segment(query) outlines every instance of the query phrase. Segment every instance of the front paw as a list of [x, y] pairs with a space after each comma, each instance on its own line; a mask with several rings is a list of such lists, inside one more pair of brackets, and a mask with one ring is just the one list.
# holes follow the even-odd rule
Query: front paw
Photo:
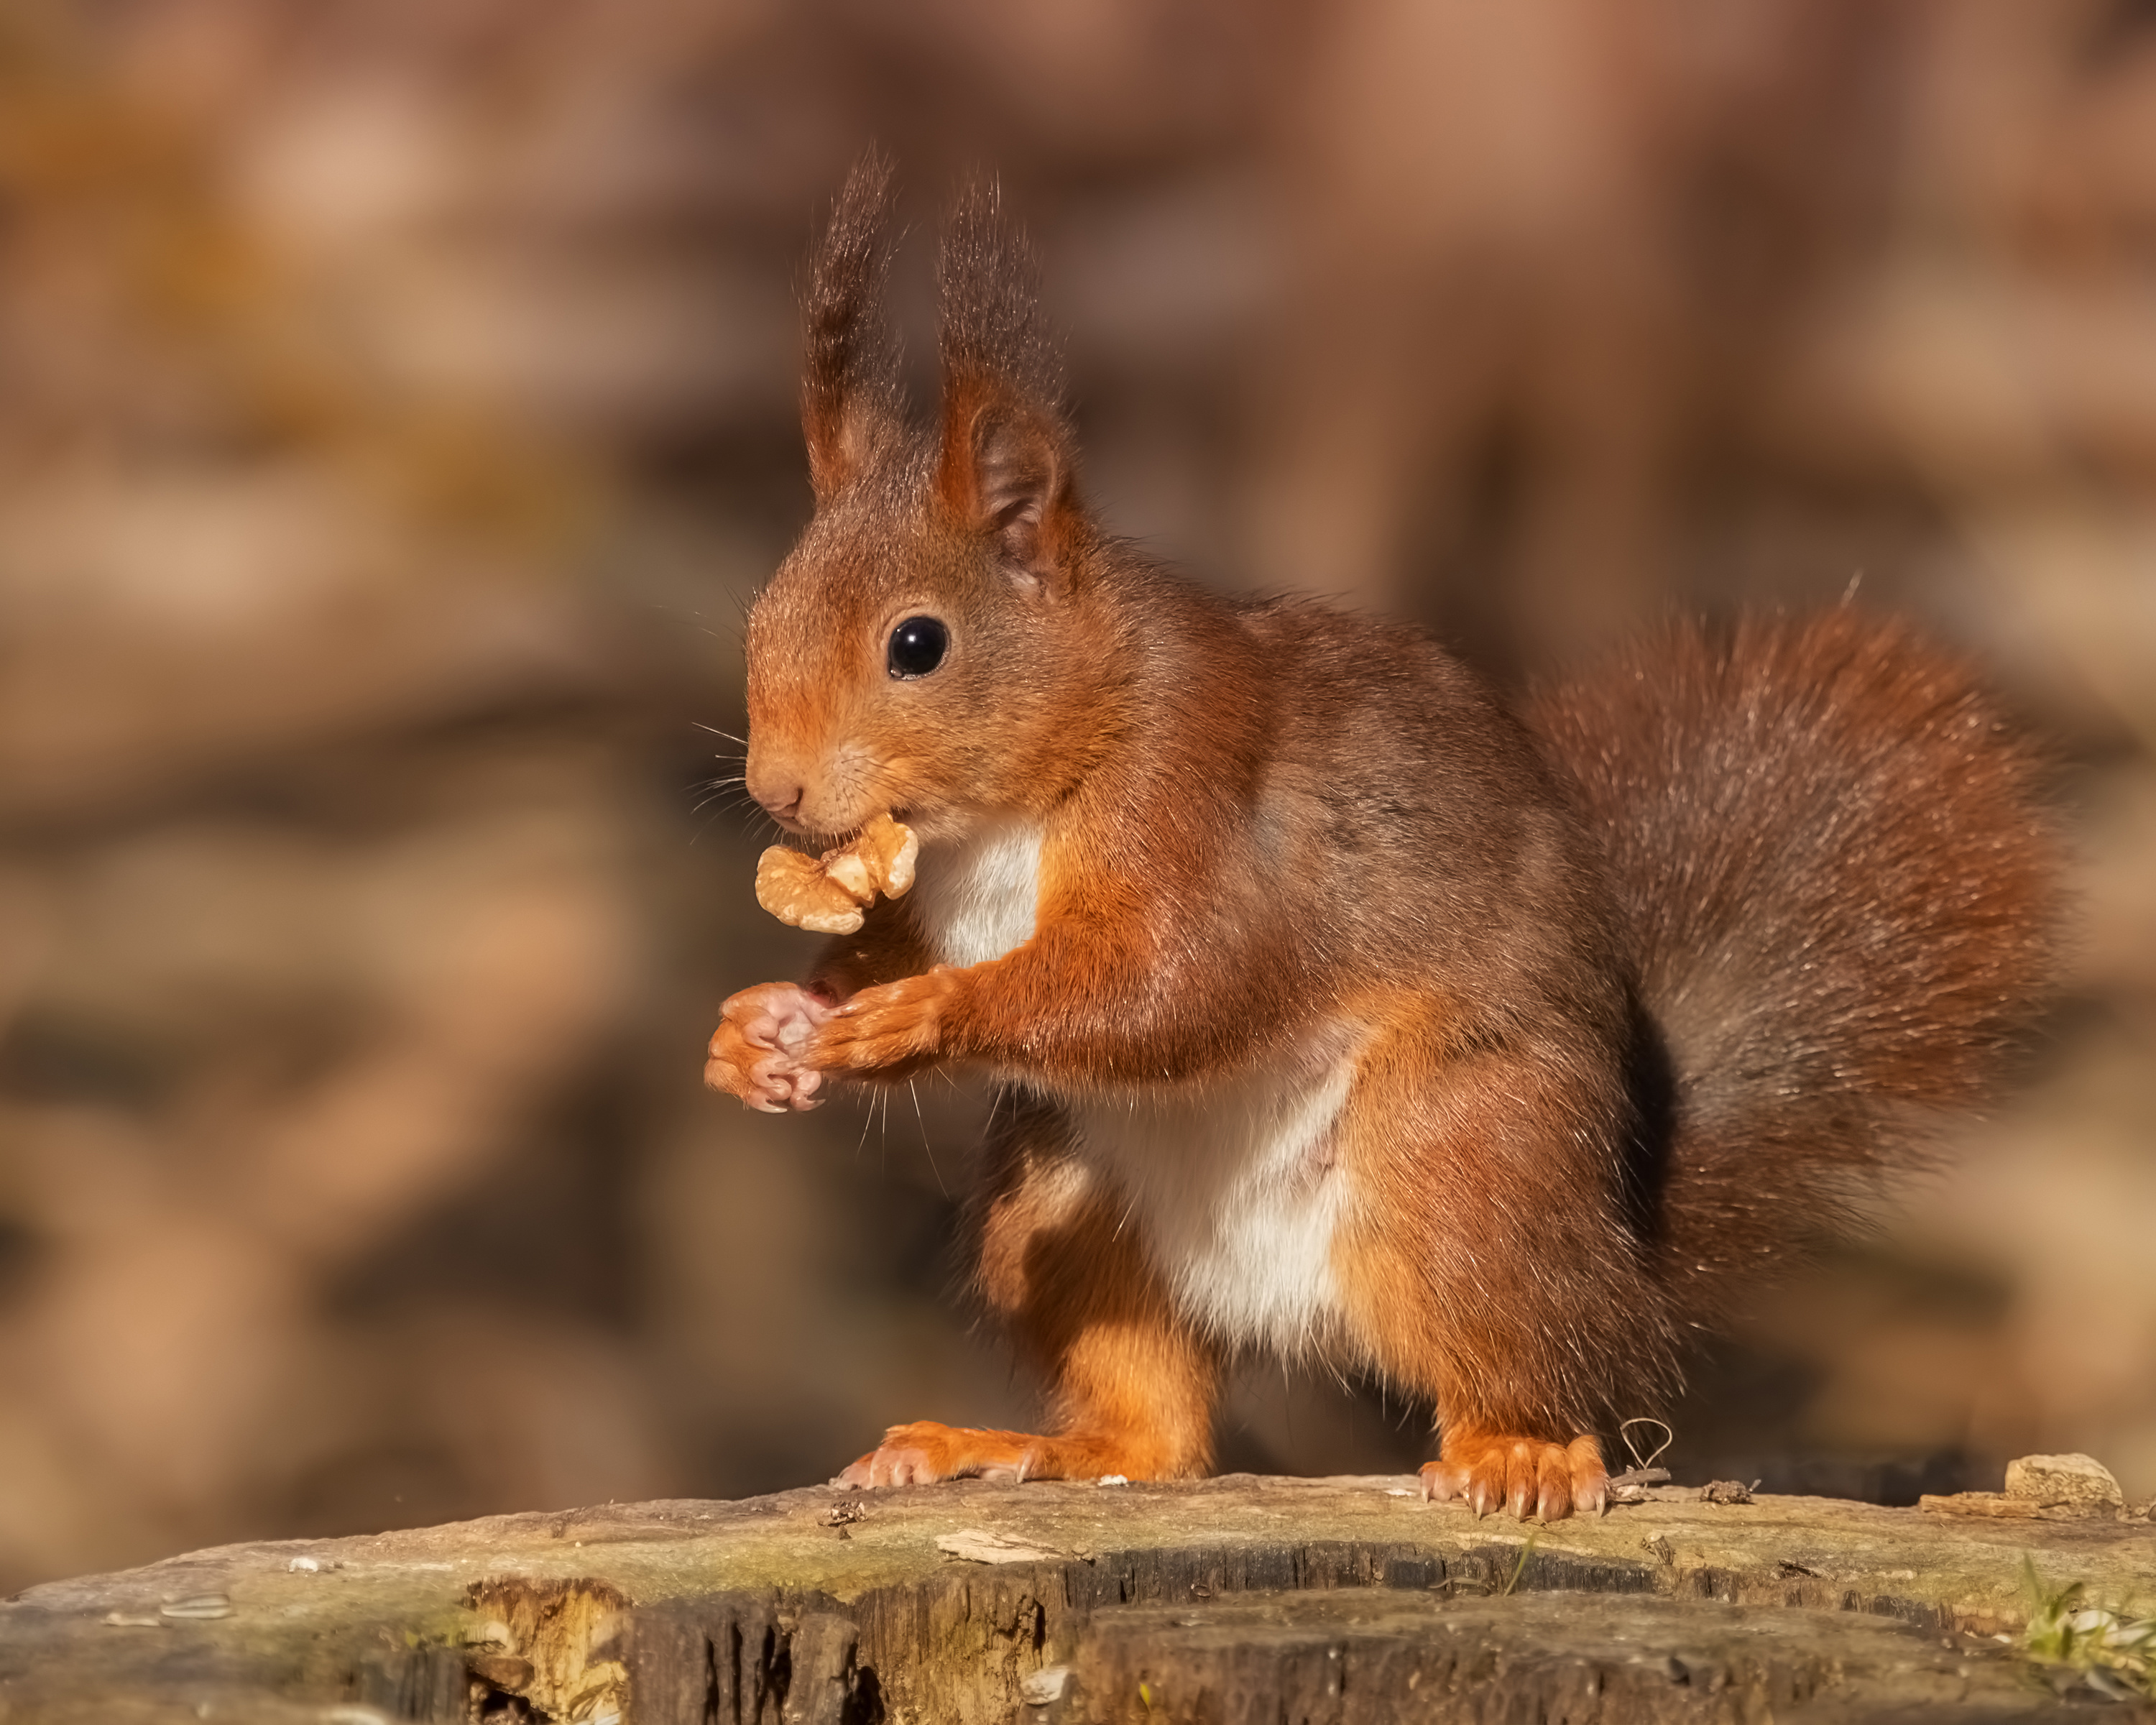
[[1532, 1514], [1548, 1522], [1579, 1513], [1600, 1513], [1606, 1508], [1608, 1481], [1596, 1439], [1580, 1435], [1568, 1445], [1522, 1437], [1449, 1430], [1440, 1447], [1440, 1460], [1425, 1464], [1420, 1471], [1425, 1497], [1437, 1501], [1462, 1498], [1478, 1517], [1502, 1507], [1522, 1520]]
[[819, 1070], [846, 1073], [889, 1072], [921, 1064], [942, 1052], [943, 1017], [959, 987], [957, 970], [940, 965], [923, 974], [860, 990], [824, 1021], [807, 1053], [807, 1063]]
[[820, 1105], [815, 1096], [822, 1076], [804, 1060], [819, 1027], [829, 1018], [832, 1008], [809, 991], [793, 983], [768, 983], [740, 992], [723, 1004], [721, 1022], [710, 1041], [704, 1076], [706, 1086], [739, 1096], [747, 1106], [763, 1111], [804, 1111]]

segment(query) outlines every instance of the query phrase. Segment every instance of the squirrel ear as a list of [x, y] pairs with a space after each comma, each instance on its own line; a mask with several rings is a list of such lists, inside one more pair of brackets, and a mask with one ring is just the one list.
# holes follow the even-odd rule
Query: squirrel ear
[[961, 194], [945, 230], [939, 263], [943, 385], [942, 444], [935, 485], [941, 501], [964, 527], [992, 536], [1007, 567], [1019, 579], [1054, 586], [1080, 517], [1075, 495], [1075, 461], [1069, 431], [1060, 411], [1060, 363], [1039, 311], [1034, 259], [1022, 238], [1002, 218], [999, 192], [993, 182], [976, 181]]
[[891, 201], [892, 166], [890, 158], [873, 146], [851, 169], [811, 264], [803, 296], [805, 362], [802, 409], [812, 485], [819, 506], [860, 475], [899, 436], [902, 420], [896, 351], [882, 320], [880, 301], [891, 253], [884, 236]]
[[1054, 586], [1078, 515], [1066, 434], [1059, 420], [994, 386], [949, 388], [936, 487], [941, 501], [963, 527], [989, 538], [1012, 575], [1031, 584]]

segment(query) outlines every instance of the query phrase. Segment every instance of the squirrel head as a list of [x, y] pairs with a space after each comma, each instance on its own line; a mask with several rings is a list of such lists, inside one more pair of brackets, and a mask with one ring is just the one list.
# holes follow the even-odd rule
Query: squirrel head
[[874, 151], [853, 169], [812, 260], [804, 300], [806, 358], [802, 413], [816, 510], [810, 525], [756, 602], [747, 628], [748, 788], [765, 809], [795, 834], [839, 836], [886, 809], [930, 839], [960, 835], [984, 817], [1045, 807], [1071, 780], [1072, 734], [1105, 651], [1092, 589], [1100, 542], [1076, 497], [1075, 444], [1060, 407], [1057, 360], [1038, 312], [1032, 255], [1003, 219], [993, 185], [978, 182], [961, 196], [946, 227], [940, 260], [942, 403], [933, 427], [909, 423], [899, 385], [896, 353], [882, 318], [891, 169]]

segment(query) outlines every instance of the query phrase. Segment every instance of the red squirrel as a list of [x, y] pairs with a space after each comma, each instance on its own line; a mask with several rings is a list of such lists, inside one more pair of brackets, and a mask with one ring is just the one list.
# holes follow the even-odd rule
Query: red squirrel
[[803, 419], [815, 516], [755, 604], [747, 628], [748, 790], [790, 834], [829, 843], [888, 810], [920, 838], [916, 884], [826, 946], [807, 979], [735, 994], [711, 1044], [706, 1082], [767, 1111], [815, 1106], [826, 1079], [895, 1081], [946, 1061], [987, 1071], [1000, 1084], [973, 1213], [975, 1289], [1047, 1380], [1040, 1434], [901, 1424], [839, 1481], [880, 1487], [965, 1476], [1180, 1478], [1209, 1470], [1217, 1379], [1235, 1354], [1261, 1349], [1351, 1362], [1434, 1401], [1442, 1437], [1425, 1494], [1548, 1520], [1606, 1504], [1598, 1428], [1673, 1387], [1682, 1342], [1842, 1214], [1852, 1187], [1921, 1156], [1923, 1115], [1981, 1097], [2051, 972], [2058, 871], [2037, 760], [1954, 659], [1856, 609], [1668, 629], [1510, 712], [1481, 678], [1419, 630], [1297, 599], [1232, 600], [1199, 588], [1106, 534], [1086, 511], [1028, 254], [985, 189], [963, 197], [942, 242], [940, 415], [910, 423], [881, 315], [889, 170], [871, 157], [848, 180], [808, 275]]

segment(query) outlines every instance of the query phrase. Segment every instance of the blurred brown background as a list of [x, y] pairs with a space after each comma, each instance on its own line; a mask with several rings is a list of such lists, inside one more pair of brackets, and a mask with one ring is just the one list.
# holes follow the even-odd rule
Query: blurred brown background
[[[902, 8], [852, 0], [12, 0], [0, 38], [0, 1589], [239, 1536], [334, 1532], [617, 1497], [736, 1494], [824, 1478], [897, 1417], [1023, 1420], [1025, 1388], [943, 1295], [973, 1101], [955, 1089], [773, 1121], [702, 1093], [700, 1051], [725, 993], [802, 967], [807, 942], [754, 911], [745, 818], [701, 803], [740, 730], [740, 610], [808, 513], [794, 417], [796, 263], [847, 162], [873, 136], [899, 155], [918, 228], [968, 163], [994, 166], [1040, 241], [1070, 353], [1094, 493], [1114, 525], [1228, 588], [1308, 587], [1419, 617], [1509, 679], [1543, 668], [1669, 604], [1830, 602], [1851, 585], [1979, 653], [2066, 754], [2087, 936], [2026, 1091], [1877, 1238], [1765, 1304], [1679, 1415], [1678, 1470], [1902, 1496], [2035, 1448], [2091, 1450], [2143, 1497], [2156, 1485], [2156, 6], [2128, 0], [935, 0]], [[1227, 1410], [1228, 1465], [1314, 1471], [1410, 1465], [1424, 1414], [1327, 1381], [1255, 1372]], [[927, 262], [913, 256], [901, 291], [922, 352]]]

